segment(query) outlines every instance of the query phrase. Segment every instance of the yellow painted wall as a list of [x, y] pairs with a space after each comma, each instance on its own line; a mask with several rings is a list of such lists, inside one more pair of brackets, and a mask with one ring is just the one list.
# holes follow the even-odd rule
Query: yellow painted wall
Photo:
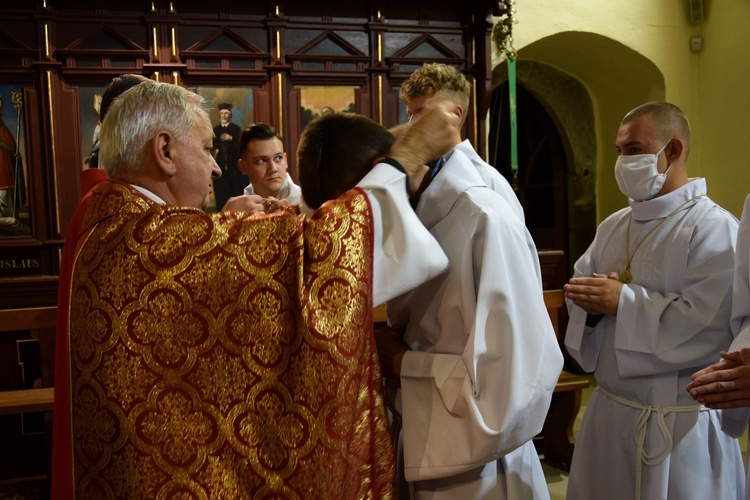
[[[693, 147], [688, 166], [690, 176], [707, 176], [710, 197], [739, 217], [745, 196], [750, 190], [747, 174], [749, 159], [742, 149], [750, 143], [750, 32], [746, 26], [750, 18], [750, 0], [704, 0], [704, 22], [691, 25], [687, 0], [579, 0], [564, 2], [557, 0], [517, 0], [516, 6], [518, 23], [514, 27], [514, 44], [520, 60], [535, 60], [555, 67], [580, 80], [590, 93], [594, 107], [597, 136], [597, 220], [601, 220], [628, 202], [619, 191], [612, 172], [617, 153], [614, 148], [615, 135], [622, 116], [633, 107], [650, 100], [667, 100], [681, 107], [690, 119], [693, 131]], [[690, 51], [690, 36], [703, 36], [703, 48], [698, 54]], [[495, 54], [492, 65], [504, 64], [503, 58]]]
[[697, 94], [697, 109], [700, 119], [700, 134], [698, 138], [700, 149], [699, 161], [689, 163], [699, 165], [698, 174], [707, 177], [709, 181], [709, 193], [716, 201], [739, 217], [745, 196], [750, 192], [750, 110], [750, 29], [750, 0], [712, 0], [710, 4], [709, 17], [693, 30], [704, 37], [704, 49], [697, 55], [698, 63]]

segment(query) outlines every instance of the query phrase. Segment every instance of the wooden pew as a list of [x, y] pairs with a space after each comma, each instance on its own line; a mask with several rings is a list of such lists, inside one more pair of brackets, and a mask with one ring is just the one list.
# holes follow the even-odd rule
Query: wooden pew
[[40, 388], [35, 389], [0, 391], [0, 415], [37, 412], [44, 411], [52, 411], [54, 396], [54, 388]]
[[[590, 385], [588, 379], [563, 370], [554, 391], [551, 403], [542, 432], [535, 440], [538, 451], [544, 456], [544, 460], [564, 470], [569, 470], [574, 447], [573, 425], [580, 409], [582, 391]], [[544, 298], [546, 307], [556, 334], [559, 339], [559, 309], [564, 306], [564, 296], [562, 290], [544, 290]]]
[[[0, 333], [5, 332], [25, 330], [35, 331], [42, 330], [54, 330], [56, 326], [56, 313], [57, 309], [54, 305], [47, 307], [37, 307], [13, 309], [0, 309]], [[52, 411], [53, 405], [53, 387], [5, 391], [0, 391], [0, 415], [45, 411]]]
[[373, 309], [373, 322], [376, 324], [385, 324], [387, 321], [387, 317], [386, 304], [381, 304], [381, 305]]
[[[32, 373], [20, 366], [8, 367], [2, 373], [12, 374], [13, 383], [5, 383], [0, 391], [0, 424], [2, 428], [0, 440], [0, 484], [26, 483], [43, 491], [47, 491], [50, 468], [54, 375], [54, 353], [56, 322], [56, 307], [35, 307], [0, 309], [0, 334], [4, 345], [3, 360], [15, 364], [9, 354], [9, 348], [14, 343], [17, 356], [21, 354], [20, 348], [28, 342], [28, 337], [38, 340], [41, 373]], [[34, 388], [10, 390], [19, 386], [15, 370], [23, 369], [24, 377], [42, 376], [40, 380], [27, 381], [26, 387]], [[36, 359], [23, 357], [20, 361], [36, 364]], [[27, 354], [34, 356], [32, 348]]]

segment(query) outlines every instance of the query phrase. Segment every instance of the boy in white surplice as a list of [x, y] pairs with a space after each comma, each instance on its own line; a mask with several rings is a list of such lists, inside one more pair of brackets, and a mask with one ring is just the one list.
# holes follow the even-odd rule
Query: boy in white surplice
[[[531, 439], [541, 430], [563, 360], [543, 300], [538, 256], [515, 195], [505, 180], [479, 158], [467, 142], [461, 144], [458, 130], [452, 150], [427, 171], [414, 199], [417, 215], [449, 257], [449, 271], [386, 304], [391, 330], [375, 334], [384, 374], [389, 377], [390, 398], [394, 403], [394, 423], [402, 425], [398, 447], [401, 496], [420, 499], [549, 498], [545, 477]], [[415, 71], [400, 91], [411, 119], [437, 103], [451, 103], [453, 111], [464, 119], [470, 90], [465, 78], [451, 66], [430, 63]]]

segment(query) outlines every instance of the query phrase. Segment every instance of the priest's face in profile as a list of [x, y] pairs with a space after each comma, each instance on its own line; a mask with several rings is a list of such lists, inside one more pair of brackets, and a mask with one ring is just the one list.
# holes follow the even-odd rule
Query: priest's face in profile
[[240, 171], [248, 176], [253, 188], [254, 192], [264, 198], [274, 195], [279, 192], [285, 181], [288, 167], [286, 154], [282, 142], [276, 137], [266, 140], [251, 140], [243, 152], [238, 164]]
[[205, 210], [209, 204], [209, 198], [212, 187], [212, 178], [217, 178], [221, 176], [221, 171], [212, 155], [214, 133], [210, 123], [207, 119], [197, 121], [183, 144], [178, 141], [170, 151], [175, 168], [175, 174], [172, 180], [172, 190], [177, 198], [178, 204], [198, 208]]

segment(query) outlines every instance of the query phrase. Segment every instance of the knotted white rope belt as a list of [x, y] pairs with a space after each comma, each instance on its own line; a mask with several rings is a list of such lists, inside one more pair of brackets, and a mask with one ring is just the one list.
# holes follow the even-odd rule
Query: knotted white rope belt
[[[635, 429], [636, 453], [636, 481], [635, 496], [636, 500], [641, 500], [642, 470], [643, 465], [654, 466], [661, 464], [671, 452], [673, 447], [673, 438], [664, 419], [668, 413], [684, 413], [709, 411], [704, 405], [678, 406], [659, 406], [645, 405], [631, 401], [613, 394], [598, 386], [597, 390], [614, 401], [629, 407], [642, 410], [637, 420]], [[657, 423], [664, 440], [664, 446], [656, 453], [648, 453], [645, 448], [645, 442], [649, 420], [654, 413], [657, 415]]]

